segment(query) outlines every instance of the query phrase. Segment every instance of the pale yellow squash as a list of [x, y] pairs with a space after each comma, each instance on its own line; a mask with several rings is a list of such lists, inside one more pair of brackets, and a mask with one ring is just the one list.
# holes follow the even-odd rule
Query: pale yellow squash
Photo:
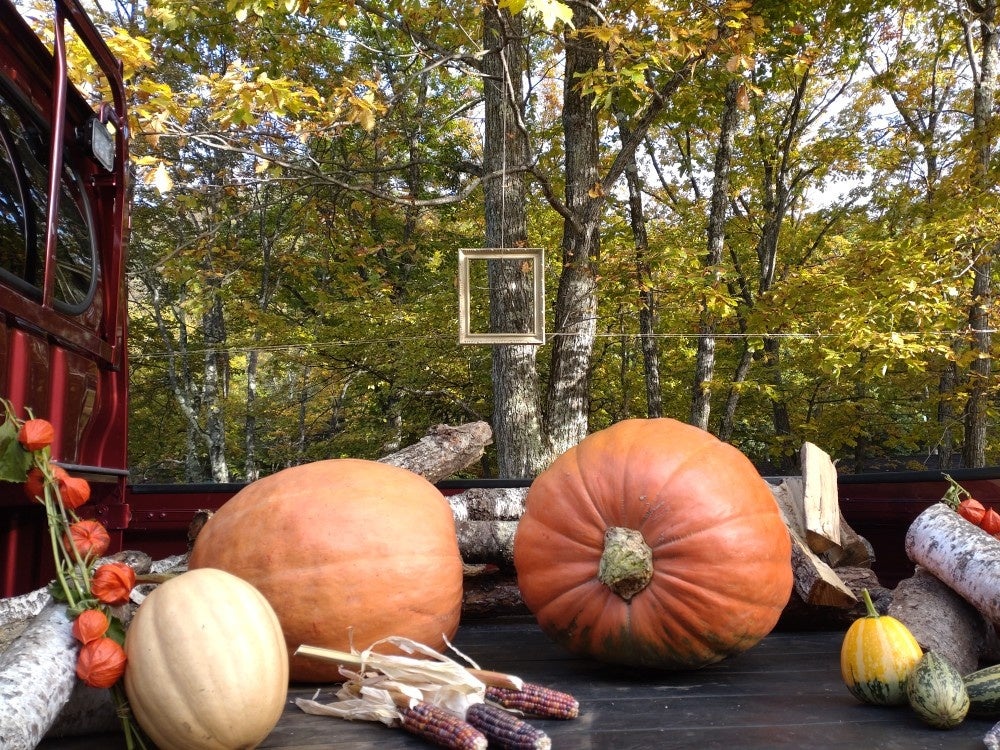
[[287, 650], [277, 617], [265, 598], [250, 584], [222, 570], [206, 568], [186, 572], [156, 587], [141, 604], [128, 628], [125, 644], [127, 663], [124, 679], [125, 690], [137, 722], [160, 750], [239, 750], [257, 747], [268, 735], [281, 717], [287, 695], [289, 670]]

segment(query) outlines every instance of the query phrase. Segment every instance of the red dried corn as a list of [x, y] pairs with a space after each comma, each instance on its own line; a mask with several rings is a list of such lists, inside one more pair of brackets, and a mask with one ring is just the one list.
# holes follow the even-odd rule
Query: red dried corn
[[502, 750], [551, 750], [551, 740], [545, 733], [501, 708], [491, 704], [480, 703], [471, 705], [466, 714], [466, 721], [485, 735], [491, 748], [496, 747]]
[[422, 702], [410, 707], [399, 707], [402, 720], [402, 726], [405, 730], [434, 744], [452, 750], [485, 750], [487, 746], [487, 739], [484, 734], [470, 724], [444, 709]]
[[506, 708], [518, 710], [530, 715], [556, 719], [571, 719], [579, 716], [579, 705], [577, 700], [569, 694], [536, 684], [525, 682], [521, 690], [492, 686], [486, 687], [486, 698]]

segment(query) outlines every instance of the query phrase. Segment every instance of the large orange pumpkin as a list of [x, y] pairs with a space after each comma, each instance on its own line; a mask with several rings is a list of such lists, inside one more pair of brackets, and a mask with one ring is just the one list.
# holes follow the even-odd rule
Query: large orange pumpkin
[[[463, 573], [453, 517], [446, 499], [429, 481], [405, 469], [361, 459], [332, 459], [289, 468], [247, 485], [212, 516], [198, 535], [190, 559], [190, 568], [217, 567], [247, 580], [266, 597], [279, 618], [290, 653], [303, 644], [343, 650], [366, 648], [375, 641], [391, 635], [405, 636], [438, 648], [456, 633], [461, 612]], [[335, 665], [295, 656], [291, 662], [291, 679], [304, 681], [339, 680]]]
[[559, 457], [532, 483], [514, 541], [514, 562], [523, 599], [546, 633], [571, 651], [608, 662], [652, 668], [694, 668], [715, 662], [753, 646], [773, 629], [790, 595], [792, 582], [790, 537], [770, 488], [741, 451], [700, 429], [671, 419], [627, 420], [589, 436]]

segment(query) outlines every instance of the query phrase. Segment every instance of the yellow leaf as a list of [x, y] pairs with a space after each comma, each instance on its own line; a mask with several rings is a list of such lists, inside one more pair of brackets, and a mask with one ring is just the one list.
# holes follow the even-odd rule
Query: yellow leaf
[[167, 170], [165, 163], [161, 161], [152, 175], [150, 181], [156, 189], [162, 195], [168, 193], [172, 189], [173, 183], [171, 178]]
[[736, 98], [736, 106], [738, 110], [745, 111], [749, 109], [750, 105], [748, 90], [745, 84], [741, 83], [738, 88]]

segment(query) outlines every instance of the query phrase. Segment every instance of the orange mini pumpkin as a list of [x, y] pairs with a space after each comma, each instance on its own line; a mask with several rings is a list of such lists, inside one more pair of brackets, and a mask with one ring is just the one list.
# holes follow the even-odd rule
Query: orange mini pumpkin
[[514, 561], [522, 597], [546, 634], [574, 652], [612, 663], [657, 668], [693, 668], [712, 663], [753, 646], [773, 629], [790, 595], [792, 584], [790, 537], [772, 493], [752, 464], [738, 449], [693, 426], [669, 419], [626, 420], [589, 436], [554, 461], [531, 485], [514, 541]]
[[[366, 648], [375, 641], [391, 635], [405, 636], [439, 649], [457, 630], [461, 611], [463, 574], [453, 515], [445, 498], [431, 483], [413, 472], [386, 464], [358, 459], [331, 459], [289, 468], [249, 484], [222, 506], [199, 532], [189, 562], [190, 568], [219, 568], [244, 579], [262, 592], [278, 616], [290, 653], [302, 644], [342, 650]], [[291, 678], [302, 681], [339, 681], [336, 665], [294, 656], [291, 662]]]

